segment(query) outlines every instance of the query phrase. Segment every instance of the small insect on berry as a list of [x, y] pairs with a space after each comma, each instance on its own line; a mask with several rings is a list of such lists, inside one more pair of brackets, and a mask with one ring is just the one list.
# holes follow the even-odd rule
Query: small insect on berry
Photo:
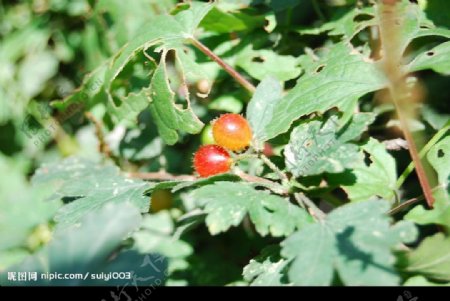
[[252, 132], [249, 124], [245, 118], [238, 114], [232, 114], [230, 113], [221, 115], [218, 119], [213, 122], [213, 136], [216, 143], [221, 146], [232, 151], [239, 151], [244, 149], [249, 146], [252, 138]]
[[228, 152], [223, 148], [217, 145], [205, 145], [200, 147], [194, 156], [194, 166], [195, 170], [199, 175], [201, 177], [207, 177], [219, 174], [228, 172], [230, 169], [232, 164], [232, 160]]

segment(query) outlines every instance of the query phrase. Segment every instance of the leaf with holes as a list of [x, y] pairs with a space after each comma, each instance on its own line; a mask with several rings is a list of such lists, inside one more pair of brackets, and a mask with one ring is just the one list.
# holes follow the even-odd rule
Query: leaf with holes
[[211, 234], [215, 235], [219, 233], [227, 231], [230, 227], [239, 225], [247, 213], [255, 226], [257, 232], [264, 236], [268, 235], [269, 233], [273, 236], [285, 236], [302, 227], [311, 222], [310, 216], [301, 208], [290, 203], [289, 201], [278, 196], [272, 195], [264, 191], [257, 191], [252, 186], [242, 183], [216, 182], [216, 183], [202, 187], [193, 191], [192, 196], [205, 211], [207, 214], [206, 223]]
[[354, 115], [351, 122], [339, 131], [339, 124], [337, 116], [330, 117], [326, 121], [314, 120], [305, 121], [292, 131], [289, 143], [285, 148], [284, 154], [287, 169], [296, 177], [303, 176], [315, 175], [323, 173], [342, 173], [346, 168], [350, 168], [363, 161], [363, 156], [359, 151], [359, 147], [353, 143], [348, 142], [360, 136], [361, 134], [374, 119], [372, 114], [363, 114]]
[[396, 167], [396, 163], [394, 159], [386, 150], [385, 146], [381, 143], [371, 137], [365, 144], [361, 146], [361, 150], [366, 154], [367, 162], [361, 162], [355, 166], [352, 170], [348, 170], [341, 174], [332, 175], [328, 175], [329, 184], [341, 186], [348, 195], [349, 199], [353, 201], [365, 201], [375, 196], [383, 197], [388, 200], [392, 199], [395, 193], [397, 176]]
[[289, 279], [294, 285], [331, 285], [335, 269], [344, 285], [389, 285], [398, 284], [400, 280], [394, 269], [395, 258], [391, 251], [402, 242], [412, 242], [418, 233], [411, 223], [401, 222], [391, 227], [387, 213], [389, 206], [386, 201], [378, 200], [364, 202], [345, 205], [334, 210], [321, 222], [309, 225], [293, 234], [281, 243], [282, 248], [281, 255], [291, 262], [288, 273]]
[[408, 65], [408, 70], [412, 72], [429, 69], [431, 69], [436, 72], [440, 73], [444, 75], [450, 75], [450, 41], [448, 42], [442, 43], [428, 51], [420, 54]]
[[315, 112], [323, 112], [333, 107], [339, 108], [368, 93], [383, 88], [387, 83], [385, 77], [375, 64], [366, 57], [350, 47], [346, 44], [342, 42], [332, 46], [328, 50], [327, 55], [318, 61], [313, 63], [314, 70], [306, 73], [300, 77], [295, 87], [284, 97], [278, 102], [274, 110], [272, 117], [266, 127], [266, 134], [268, 139], [274, 138], [280, 134], [286, 132], [294, 121], [305, 115]]

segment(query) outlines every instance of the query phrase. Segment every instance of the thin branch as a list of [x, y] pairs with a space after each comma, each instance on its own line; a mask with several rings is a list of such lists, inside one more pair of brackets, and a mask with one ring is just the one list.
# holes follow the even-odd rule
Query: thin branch
[[104, 154], [107, 157], [111, 157], [111, 151], [108, 144], [106, 142], [104, 138], [103, 127], [102, 123], [90, 112], [85, 112], [85, 115], [87, 119], [91, 121], [94, 125], [95, 129], [95, 134], [99, 142], [99, 147], [98, 145], [99, 152]]
[[307, 197], [302, 193], [294, 193], [294, 196], [297, 201], [301, 206], [302, 204], [302, 203], [307, 206], [310, 210], [310, 213], [319, 220], [323, 220], [326, 216], [326, 214], [314, 204], [314, 202]]
[[229, 74], [246, 89], [253, 94], [256, 89], [254, 85], [252, 84], [246, 79], [238, 72], [224, 61], [218, 56], [212, 52], [209, 48], [195, 38], [191, 38], [190, 40], [194, 46], [217, 63]]
[[277, 183], [264, 178], [258, 177], [259, 176], [250, 175], [237, 168], [236, 168], [234, 173], [239, 176], [239, 177], [245, 181], [252, 183], [256, 183], [268, 188], [269, 189], [278, 194], [286, 195], [288, 192], [286, 189]]
[[394, 208], [389, 211], [388, 214], [392, 215], [411, 205], [424, 199], [424, 198], [423, 194], [422, 196], [415, 198], [410, 199], [404, 202], [403, 202]]
[[406, 80], [407, 75], [399, 66], [402, 59], [404, 49], [401, 40], [401, 33], [398, 29], [398, 19], [404, 16], [399, 15], [397, 10], [396, 1], [385, 0], [380, 3], [379, 8], [380, 22], [379, 26], [383, 52], [383, 67], [386, 75], [390, 82], [389, 87], [390, 97], [395, 106], [405, 138], [408, 143], [410, 154], [416, 168], [417, 175], [429, 207], [433, 207], [434, 200], [428, 179], [418, 153], [416, 144], [408, 125], [408, 116], [413, 114], [408, 113], [412, 106], [411, 101], [420, 97], [420, 92], [407, 85]]

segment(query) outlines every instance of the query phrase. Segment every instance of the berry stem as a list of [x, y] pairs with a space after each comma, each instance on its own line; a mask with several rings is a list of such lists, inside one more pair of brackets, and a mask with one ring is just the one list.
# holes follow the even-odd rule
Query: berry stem
[[254, 85], [252, 84], [246, 79], [238, 72], [228, 64], [215, 54], [205, 45], [196, 39], [195, 38], [191, 38], [190, 40], [194, 46], [217, 63], [229, 74], [246, 89], [250, 92], [254, 93], [256, 89]]
[[272, 161], [263, 154], [260, 154], [260, 157], [263, 162], [273, 171], [275, 172], [280, 179], [281, 180], [286, 182], [290, 181], [289, 180], [286, 174], [281, 171]]

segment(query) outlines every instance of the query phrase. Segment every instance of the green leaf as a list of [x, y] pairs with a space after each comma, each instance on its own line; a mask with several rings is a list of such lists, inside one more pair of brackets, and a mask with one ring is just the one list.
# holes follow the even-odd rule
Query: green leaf
[[193, 249], [187, 242], [175, 238], [173, 234], [174, 230], [174, 224], [170, 215], [167, 211], [165, 211], [150, 215], [150, 214], [144, 216], [140, 230], [133, 233], [134, 244], [133, 248], [144, 254], [149, 253], [157, 253], [162, 255], [168, 259], [168, 270], [169, 274], [188, 265], [185, 258], [193, 253]]
[[161, 62], [154, 75], [151, 83], [150, 90], [148, 95], [151, 100], [150, 110], [155, 121], [158, 127], [158, 131], [162, 139], [169, 145], [175, 144], [178, 140], [178, 136], [177, 131], [182, 131], [193, 134], [201, 131], [203, 124], [191, 110], [189, 103], [187, 109], [183, 109], [174, 103], [175, 95], [170, 87], [165, 63], [165, 59], [167, 52], [163, 52]]
[[[296, 31], [302, 35], [317, 35], [321, 34], [325, 32], [330, 36], [343, 36], [346, 40], [350, 40], [357, 34], [361, 31], [368, 27], [376, 24], [376, 21], [374, 17], [375, 13], [373, 7], [367, 7], [365, 8], [355, 8], [346, 12], [337, 14], [333, 17], [331, 21], [325, 23], [318, 27], [312, 28], [303, 28]], [[366, 17], [363, 21], [358, 21], [357, 19], [362, 17]]]
[[100, 165], [90, 161], [78, 158], [70, 158], [63, 161], [48, 165], [41, 166], [36, 172], [32, 179], [34, 184], [43, 184], [53, 186], [56, 192], [54, 198], [63, 199], [76, 199], [61, 208], [58, 212], [55, 218], [61, 226], [65, 226], [79, 222], [82, 217], [88, 213], [98, 209], [109, 203], [120, 203], [129, 202], [134, 204], [143, 212], [147, 212], [149, 208], [149, 198], [143, 195], [149, 184], [143, 181], [126, 178], [120, 175], [119, 170], [115, 165]]
[[420, 274], [432, 279], [444, 281], [450, 281], [450, 237], [445, 237], [442, 233], [438, 233], [433, 236], [424, 239], [417, 249], [408, 254], [408, 264], [406, 271]]
[[341, 174], [328, 176], [330, 184], [335, 184], [342, 185], [342, 189], [346, 192], [350, 200], [355, 201], [366, 201], [374, 196], [378, 196], [390, 200], [394, 195], [396, 187], [397, 172], [396, 171], [396, 163], [394, 159], [386, 150], [383, 144], [372, 138], [370, 138], [365, 144], [361, 146], [362, 151], [367, 154], [368, 162], [361, 162], [352, 169]]
[[425, 209], [424, 205], [419, 205], [415, 207], [407, 213], [404, 217], [405, 220], [409, 220], [415, 223], [420, 225], [437, 224], [442, 225], [450, 229], [450, 202], [448, 198], [440, 197], [436, 197], [436, 194], [434, 194], [435, 198], [435, 202], [432, 209]]
[[133, 234], [133, 238], [135, 241], [135, 247], [142, 253], [146, 253], [153, 252], [161, 254], [169, 258], [185, 257], [193, 253], [192, 247], [184, 241], [173, 239], [172, 235], [174, 231], [174, 225], [169, 213], [167, 211], [154, 214], [145, 215], [141, 225], [141, 229]]
[[[395, 10], [396, 12], [396, 24], [398, 25], [399, 33], [398, 35], [399, 39], [399, 44], [398, 49], [399, 53], [404, 53], [409, 44], [416, 38], [430, 36], [437, 36], [450, 37], [450, 30], [443, 28], [438, 28], [427, 18], [426, 14], [422, 11], [418, 5], [413, 5], [407, 0], [397, 1]], [[382, 11], [378, 8], [377, 13], [379, 14]], [[381, 16], [377, 15], [378, 20]]]
[[400, 280], [393, 267], [396, 258], [390, 253], [400, 242], [412, 242], [418, 234], [412, 223], [401, 222], [391, 227], [389, 218], [386, 214], [390, 205], [385, 201], [379, 200], [373, 200], [364, 202], [345, 205], [334, 210], [322, 221], [307, 226], [293, 234], [281, 243], [282, 248], [281, 255], [292, 262], [288, 271], [289, 279], [296, 285], [331, 285], [335, 269], [344, 285], [391, 285], [398, 284]]
[[450, 168], [450, 136], [447, 136], [437, 143], [428, 151], [427, 156], [428, 161], [437, 172], [440, 187], [432, 193], [435, 198], [435, 202], [433, 208], [428, 210], [422, 205], [419, 205], [413, 208], [404, 218], [410, 220], [420, 225], [435, 224], [443, 225], [445, 227], [450, 228], [450, 205], [449, 190]]
[[[38, 272], [37, 281], [19, 282], [9, 282], [6, 277], [7, 272], [1, 274], [1, 285], [66, 285], [70, 286], [85, 285], [106, 285], [123, 284], [130, 281], [125, 279], [110, 282], [92, 279], [92, 273], [110, 272], [131, 272], [137, 276], [143, 277], [138, 272], [145, 259], [144, 255], [138, 256], [127, 253], [121, 253], [113, 260], [109, 259], [111, 255], [132, 230], [137, 228], [141, 220], [138, 210], [130, 204], [110, 204], [97, 212], [92, 212], [84, 217], [80, 227], [72, 227], [56, 233], [52, 242], [36, 254], [29, 257], [19, 265], [11, 267], [7, 271], [20, 272]], [[82, 279], [55, 279], [51, 281], [41, 278], [40, 274], [47, 273], [68, 273], [81, 275]], [[163, 260], [154, 266], [159, 269], [151, 270], [147, 268], [145, 276], [152, 276], [162, 279], [166, 262]], [[148, 284], [153, 283], [154, 278], [150, 278], [144, 283]], [[112, 269], [120, 267], [122, 269]]]
[[269, 76], [262, 80], [256, 89], [247, 107], [246, 117], [250, 124], [253, 134], [253, 138], [255, 141], [255, 146], [259, 149], [263, 148], [263, 143], [268, 139], [265, 130], [266, 126], [270, 121], [275, 107], [281, 98], [283, 90], [279, 81], [274, 78]]
[[427, 159], [432, 166], [438, 174], [438, 179], [440, 184], [446, 189], [447, 189], [449, 185], [450, 175], [450, 136], [447, 136], [440, 141], [431, 148], [427, 154]]
[[445, 284], [432, 282], [422, 276], [414, 276], [412, 277], [407, 279], [403, 285], [406, 286], [446, 286], [450, 286], [450, 282]]
[[341, 42], [331, 47], [326, 56], [316, 62], [312, 62], [311, 70], [302, 75], [293, 89], [284, 97], [278, 102], [274, 110], [272, 117], [266, 127], [266, 135], [268, 139], [274, 138], [280, 134], [286, 132], [294, 121], [305, 115], [315, 112], [324, 112], [333, 107], [341, 107], [368, 93], [383, 88], [386, 84], [386, 78], [378, 67], [369, 59], [346, 44]]
[[[34, 229], [42, 224], [47, 224], [61, 205], [60, 201], [50, 201], [48, 199], [52, 191], [43, 185], [37, 185], [31, 188], [24, 175], [21, 174], [20, 167], [0, 154], [0, 173], [4, 176], [0, 182], [0, 252], [13, 249], [19, 252], [18, 248], [23, 248], [27, 247], [27, 239]], [[0, 266], [5, 265], [0, 259]]]
[[206, 223], [211, 234], [216, 234], [227, 231], [230, 227], [239, 225], [247, 213], [255, 226], [257, 232], [264, 236], [268, 235], [269, 233], [273, 236], [285, 236], [311, 222], [310, 216], [301, 208], [292, 204], [287, 200], [263, 191], [257, 191], [252, 186], [242, 183], [216, 182], [216, 183], [202, 187], [193, 191], [192, 196], [204, 209], [207, 214]]
[[[191, 57], [184, 54], [183, 43], [194, 37], [194, 32], [200, 22], [213, 6], [207, 3], [191, 2], [178, 11], [176, 15], [158, 15], [140, 27], [134, 38], [129, 41], [117, 54], [91, 74], [80, 89], [75, 94], [54, 105], [62, 109], [74, 103], [83, 104], [87, 110], [99, 102], [106, 104], [107, 112], [114, 123], [127, 122], [134, 122], [139, 113], [149, 106], [162, 139], [168, 144], [175, 144], [178, 140], [178, 132], [183, 131], [189, 133], [198, 133], [203, 126], [202, 122], [198, 119], [191, 109], [188, 95], [186, 95], [185, 104], [175, 104], [175, 95], [169, 84], [165, 58], [168, 51], [175, 51], [176, 64], [181, 68], [182, 85], [185, 84], [186, 79], [205, 78], [204, 72], [201, 67], [193, 62]], [[162, 57], [156, 70], [147, 71], [154, 74], [150, 84], [142, 86], [137, 89], [125, 92], [117, 88], [116, 81], [128, 67], [132, 67], [139, 64], [143, 65], [146, 58], [142, 53], [152, 47], [157, 47], [156, 52], [160, 52]], [[95, 89], [90, 88], [90, 82], [96, 82]], [[149, 79], [152, 74], [148, 74], [143, 80]], [[130, 78], [125, 76], [124, 81], [128, 82]], [[143, 56], [143, 60], [136, 59]], [[150, 59], [150, 65], [154, 62]]]
[[359, 137], [369, 124], [373, 122], [374, 116], [370, 114], [356, 114], [347, 126], [340, 131], [337, 116], [332, 116], [325, 121], [315, 120], [310, 120], [301, 124], [292, 131], [289, 143], [285, 148], [284, 154], [287, 169], [297, 177], [302, 176], [317, 175], [323, 173], [340, 173], [347, 169], [351, 168], [364, 160], [357, 145], [352, 143], [347, 143], [353, 139]]
[[440, 73], [444, 75], [450, 75], [450, 41], [440, 44], [433, 48], [428, 51], [422, 53], [415, 57], [413, 61], [408, 65], [408, 71], [412, 72], [429, 69], [431, 69], [436, 72]]
[[301, 72], [298, 61], [295, 57], [288, 55], [282, 55], [278, 54], [272, 50], [263, 49], [259, 50], [252, 49], [252, 45], [248, 45], [247, 47], [240, 51], [235, 60], [235, 64], [245, 70], [249, 75], [258, 80], [262, 80], [269, 75], [274, 77], [281, 81], [287, 81], [295, 78], [299, 76]]
[[218, 181], [239, 181], [242, 179], [238, 176], [233, 174], [229, 174], [225, 173], [226, 174], [220, 174], [205, 178], [200, 178], [192, 181], [186, 180], [177, 180], [167, 181], [156, 183], [152, 183], [154, 185], [146, 190], [144, 193], [149, 196], [151, 195], [152, 191], [156, 190], [165, 189], [169, 189], [173, 192], [176, 192], [186, 188], [194, 187], [198, 187], [212, 184]]
[[211, 10], [200, 23], [200, 26], [209, 31], [220, 33], [226, 33], [242, 31], [246, 30], [248, 31], [253, 29], [257, 27], [262, 27], [264, 24], [264, 17], [256, 15], [253, 16], [241, 11], [226, 11], [222, 10], [217, 7], [213, 7]]
[[270, 246], [263, 249], [260, 255], [250, 260], [249, 264], [246, 265], [243, 270], [243, 276], [246, 281], [250, 282], [250, 286], [277, 286], [286, 285], [284, 269], [286, 268], [288, 262], [279, 255], [279, 246]]

